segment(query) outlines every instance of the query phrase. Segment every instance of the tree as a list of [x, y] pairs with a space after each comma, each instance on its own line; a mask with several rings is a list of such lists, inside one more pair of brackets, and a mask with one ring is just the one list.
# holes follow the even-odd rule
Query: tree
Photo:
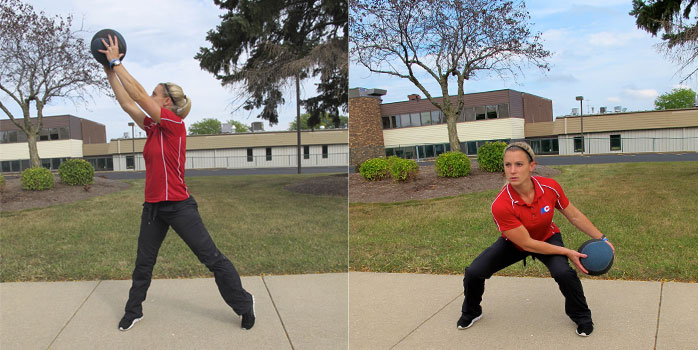
[[231, 120], [227, 122], [232, 125], [234, 128], [236, 133], [250, 132], [249, 131], [249, 127], [241, 122], [233, 120]]
[[263, 108], [258, 117], [268, 121], [271, 125], [278, 123], [277, 105], [284, 103], [282, 88], [288, 83], [312, 76], [319, 76], [318, 95], [301, 102], [313, 117], [310, 124], [319, 122], [320, 117], [324, 112], [338, 119], [340, 109], [347, 111], [348, 64], [347, 59], [347, 6], [344, 0], [317, 0], [313, 1], [287, 0], [264, 0], [255, 2], [247, 0], [213, 0], [217, 5], [228, 12], [223, 15], [221, 24], [207, 34], [207, 40], [212, 44], [211, 48], [201, 48], [195, 58], [200, 61], [201, 68], [210, 72], [225, 85], [244, 84], [247, 95], [242, 107], [246, 110]]
[[[456, 121], [464, 106], [464, 82], [481, 74], [493, 73], [502, 77], [510, 74], [515, 77], [526, 61], [541, 69], [550, 69], [545, 60], [551, 53], [543, 49], [540, 39], [541, 33], [531, 34], [529, 22], [530, 17], [523, 2], [502, 0], [447, 1], [433, 0], [418, 1], [404, 0], [350, 0], [351, 16], [355, 20], [350, 23], [351, 43], [350, 53], [353, 59], [374, 73], [386, 74], [409, 80], [445, 115], [451, 149], [460, 150], [460, 144], [456, 128]], [[443, 98], [435, 97], [423, 84], [425, 79], [435, 79], [440, 88], [439, 92]], [[449, 99], [449, 84], [453, 79], [457, 85], [457, 96]]]
[[205, 118], [198, 122], [192, 123], [189, 128], [190, 135], [198, 135], [217, 134], [221, 134], [221, 122], [214, 118]]
[[[41, 166], [37, 145], [37, 137], [43, 126], [43, 108], [56, 98], [69, 99], [75, 103], [86, 102], [94, 90], [102, 90], [109, 93], [110, 89], [98, 63], [93, 59], [84, 40], [76, 36], [77, 32], [72, 31], [72, 15], [48, 17], [42, 12], [36, 13], [31, 5], [22, 3], [18, 0], [0, 0], [0, 91], [20, 106], [22, 112], [21, 121], [0, 100], [0, 107], [13, 123], [26, 134], [32, 168]], [[35, 122], [31, 120], [30, 113], [32, 101], [37, 112]]]
[[661, 95], [655, 99], [655, 110], [679, 109], [684, 108], [693, 108], [696, 100], [696, 93], [692, 89], [686, 88], [676, 88], [668, 92]]
[[[310, 114], [306, 113], [301, 115], [301, 130], [312, 130], [317, 129], [323, 127], [327, 129], [346, 128], [348, 124], [348, 116], [339, 116], [339, 120], [335, 124], [335, 120], [328, 115], [324, 115], [320, 120], [318, 124], [311, 126], [308, 125], [308, 121], [310, 118]], [[298, 122], [294, 121], [289, 124], [288, 131], [293, 131], [297, 130], [296, 123]]]
[[698, 67], [694, 67], [694, 63], [698, 57], [698, 24], [696, 20], [695, 11], [692, 19], [690, 15], [692, 11], [698, 9], [698, 0], [633, 0], [633, 9], [629, 14], [636, 17], [637, 27], [651, 33], [653, 37], [663, 32], [661, 37], [663, 42], [659, 47], [659, 51], [664, 53], [667, 57], [679, 64], [679, 71], [688, 71], [682, 79], [682, 83], [698, 73]]

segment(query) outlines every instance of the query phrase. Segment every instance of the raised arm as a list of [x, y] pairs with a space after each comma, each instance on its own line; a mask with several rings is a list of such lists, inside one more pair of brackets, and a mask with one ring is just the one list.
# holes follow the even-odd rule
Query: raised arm
[[[156, 123], [160, 123], [160, 118], [161, 108], [151, 97], [137, 80], [127, 71], [123, 65], [119, 65], [112, 67], [128, 96], [144, 110], [147, 115], [151, 117]], [[110, 62], [122, 56], [118, 50], [118, 38], [108, 35], [109, 43], [107, 43], [103, 38], [102, 40], [107, 50], [99, 50], [99, 52], [104, 53]]]
[[141, 129], [144, 129], [144, 122], [146, 115], [130, 97], [120, 82], [114, 71], [105, 65], [104, 69], [107, 75], [108, 80], [121, 107], [134, 121]]

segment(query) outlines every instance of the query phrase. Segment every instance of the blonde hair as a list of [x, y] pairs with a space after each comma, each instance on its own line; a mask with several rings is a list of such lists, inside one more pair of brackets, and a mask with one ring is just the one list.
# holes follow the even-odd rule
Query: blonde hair
[[161, 83], [165, 89], [166, 95], [173, 101], [173, 105], [170, 109], [177, 115], [182, 118], [184, 118], [189, 114], [191, 107], [191, 101], [183, 92], [182, 88], [178, 85], [171, 82]]
[[513, 142], [508, 145], [507, 146], [504, 151], [504, 155], [507, 151], [514, 149], [515, 150], [522, 150], [528, 154], [530, 162], [534, 162], [535, 160], [535, 154], [534, 152], [528, 143], [524, 142]]

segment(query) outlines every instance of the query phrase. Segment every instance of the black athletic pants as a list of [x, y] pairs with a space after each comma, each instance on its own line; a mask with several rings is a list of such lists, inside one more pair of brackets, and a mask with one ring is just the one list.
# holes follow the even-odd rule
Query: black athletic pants
[[[483, 251], [465, 270], [465, 276], [463, 280], [465, 299], [462, 306], [462, 314], [472, 316], [476, 316], [482, 314], [481, 302], [485, 287], [485, 280], [490, 278], [495, 273], [531, 255], [546, 265], [555, 281], [558, 283], [560, 290], [565, 298], [565, 312], [577, 325], [592, 321], [591, 312], [587, 305], [581, 282], [575, 271], [568, 263], [568, 257], [561, 255], [549, 255], [537, 254], [518, 250], [513, 243], [500, 237], [493, 245]], [[545, 242], [564, 247], [561, 235], [557, 233]]]
[[132, 283], [125, 309], [127, 316], [142, 317], [142, 303], [146, 298], [147, 290], [151, 282], [152, 273], [159, 250], [169, 228], [173, 228], [203, 264], [214, 273], [215, 280], [221, 295], [226, 303], [239, 315], [248, 311], [252, 306], [252, 296], [243, 289], [239, 275], [231, 261], [218, 250], [203, 223], [198, 211], [198, 205], [192, 196], [183, 201], [168, 201], [157, 203], [144, 203], [143, 208], [135, 269], [132, 276]]

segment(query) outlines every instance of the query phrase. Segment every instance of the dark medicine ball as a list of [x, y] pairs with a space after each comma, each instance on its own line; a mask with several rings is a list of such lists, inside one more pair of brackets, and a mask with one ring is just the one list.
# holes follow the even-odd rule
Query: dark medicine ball
[[[126, 43], [122, 35], [116, 31], [112, 29], [103, 29], [98, 32], [93, 36], [90, 49], [93, 56], [97, 61], [103, 65], [109, 65], [109, 61], [107, 59], [105, 54], [98, 52], [98, 50], [105, 50], [106, 48], [101, 39], [104, 39], [105, 42], [109, 43], [108, 35], [115, 36], [118, 40], [119, 51], [121, 54], [125, 54], [127, 49]], [[122, 59], [126, 56], [125, 56], [120, 59]]]
[[580, 261], [589, 274], [594, 276], [601, 275], [609, 271], [614, 261], [614, 254], [610, 245], [600, 239], [592, 239], [585, 242], [579, 247], [578, 252], [587, 255], [587, 258], [580, 258]]

